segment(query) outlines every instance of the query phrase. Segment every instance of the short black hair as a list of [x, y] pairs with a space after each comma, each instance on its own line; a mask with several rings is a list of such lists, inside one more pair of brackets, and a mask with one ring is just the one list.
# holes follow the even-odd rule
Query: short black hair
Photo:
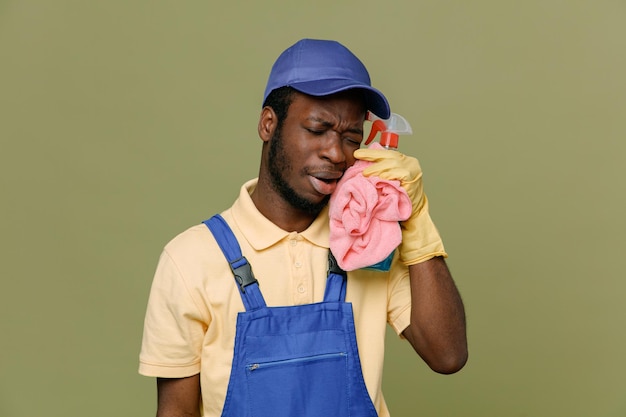
[[277, 116], [278, 128], [282, 127], [283, 122], [286, 118], [289, 107], [297, 90], [289, 86], [285, 86], [272, 90], [263, 103], [263, 107], [271, 107]]

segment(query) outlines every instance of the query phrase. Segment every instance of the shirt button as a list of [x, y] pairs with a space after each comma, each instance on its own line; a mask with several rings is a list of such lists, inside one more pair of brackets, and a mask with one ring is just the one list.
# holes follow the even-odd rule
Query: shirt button
[[292, 246], [296, 246], [297, 242], [297, 240], [296, 239], [292, 239], [291, 241], [290, 239], [290, 245]]
[[304, 294], [305, 290], [304, 286], [300, 285], [297, 289], [298, 292], [302, 294], [303, 292]]
[[295, 264], [294, 264], [296, 268], [300, 268], [302, 265], [302, 263], [298, 261], [299, 262], [295, 262]]

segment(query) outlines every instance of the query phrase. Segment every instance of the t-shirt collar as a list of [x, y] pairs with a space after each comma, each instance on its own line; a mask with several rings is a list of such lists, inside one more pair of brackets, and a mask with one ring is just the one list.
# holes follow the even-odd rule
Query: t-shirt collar
[[[256, 250], [263, 250], [275, 244], [293, 233], [281, 229], [260, 213], [254, 204], [250, 196], [256, 186], [258, 179], [254, 179], [247, 182], [241, 187], [239, 197], [233, 205], [232, 211], [234, 220], [241, 231], [252, 247]], [[329, 248], [329, 226], [328, 207], [325, 207], [323, 210], [309, 227], [300, 234], [301, 236], [317, 246]]]

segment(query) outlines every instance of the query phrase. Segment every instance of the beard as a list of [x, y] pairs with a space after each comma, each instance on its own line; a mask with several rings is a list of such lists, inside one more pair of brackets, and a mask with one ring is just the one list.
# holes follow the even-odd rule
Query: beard
[[292, 207], [307, 214], [316, 215], [326, 206], [329, 200], [330, 196], [325, 196], [323, 200], [319, 201], [311, 201], [298, 193], [294, 188], [290, 186], [284, 174], [292, 171], [292, 166], [291, 161], [284, 147], [281, 129], [278, 127], [275, 132], [270, 143], [269, 156], [269, 170], [272, 186], [284, 200], [288, 202]]

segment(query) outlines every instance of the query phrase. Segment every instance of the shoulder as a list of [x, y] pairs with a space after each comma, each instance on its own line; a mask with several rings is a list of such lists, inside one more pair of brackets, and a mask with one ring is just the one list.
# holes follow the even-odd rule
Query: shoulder
[[162, 256], [168, 259], [168, 261], [175, 265], [180, 274], [188, 279], [197, 279], [204, 276], [210, 271], [214, 273], [220, 271], [229, 271], [228, 265], [213, 235], [205, 224], [201, 223], [189, 228], [176, 236], [165, 245]]
[[212, 234], [206, 226], [202, 222], [189, 228], [177, 235], [166, 244], [164, 250], [172, 257], [177, 258], [182, 257], [195, 256], [207, 250], [218, 247]]

